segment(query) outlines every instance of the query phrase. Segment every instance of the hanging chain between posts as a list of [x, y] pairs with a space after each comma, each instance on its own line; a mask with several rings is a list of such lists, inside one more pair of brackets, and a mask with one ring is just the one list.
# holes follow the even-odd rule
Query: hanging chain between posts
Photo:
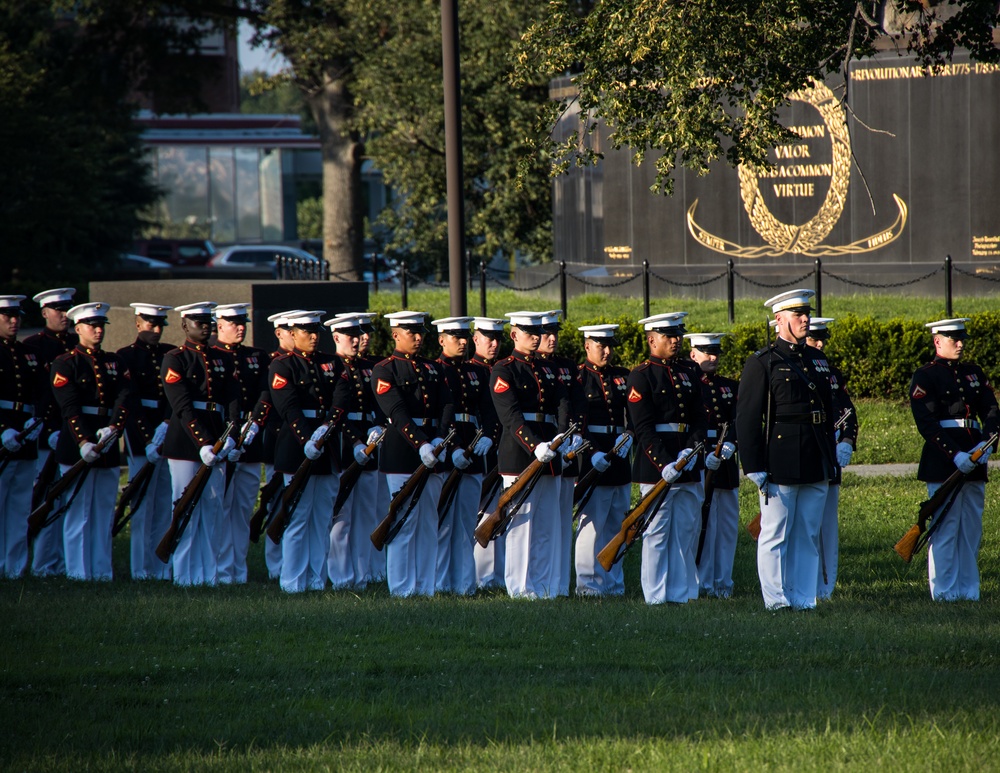
[[536, 285], [524, 288], [515, 286], [507, 283], [500, 279], [491, 269], [487, 268], [486, 271], [487, 276], [503, 288], [519, 292], [532, 292], [546, 286], [559, 278], [559, 274], [555, 273], [547, 279]]
[[784, 287], [791, 285], [798, 284], [813, 276], [813, 272], [811, 271], [793, 280], [788, 280], [778, 283], [769, 283], [758, 281], [746, 276], [733, 269], [733, 275], [752, 285], [763, 288], [774, 289]]
[[415, 284], [423, 284], [429, 287], [441, 289], [446, 289], [450, 288], [450, 283], [447, 282], [443, 283], [436, 282], [431, 280], [423, 279], [414, 274], [406, 267], [405, 272], [406, 276], [409, 281]]
[[921, 282], [943, 271], [943, 267], [939, 267], [922, 276], [907, 280], [889, 283], [868, 283], [849, 279], [830, 272], [825, 269], [821, 269], [821, 273], [846, 284], [869, 289], [886, 289], [907, 286]]
[[638, 273], [616, 281], [605, 283], [596, 282], [582, 276], [583, 275], [567, 274], [571, 277], [586, 286], [598, 288], [612, 288], [621, 286], [640, 277], [642, 275]]
[[978, 280], [992, 282], [1000, 282], [1000, 277], [996, 276], [985, 276], [964, 270], [953, 264], [951, 269], [955, 272]]
[[726, 276], [728, 272], [724, 271], [719, 274], [704, 280], [689, 282], [683, 282], [669, 279], [660, 275], [649, 269], [649, 275], [654, 278], [669, 285], [684, 287], [696, 287], [706, 285]]

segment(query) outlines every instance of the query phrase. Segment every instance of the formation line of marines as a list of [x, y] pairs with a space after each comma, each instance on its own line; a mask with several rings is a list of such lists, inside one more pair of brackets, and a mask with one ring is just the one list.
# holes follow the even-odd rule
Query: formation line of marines
[[[129, 519], [131, 578], [169, 580], [183, 586], [246, 583], [252, 519], [263, 484], [260, 513], [283, 517], [278, 541], [264, 540], [267, 571], [286, 593], [362, 587], [385, 579], [392, 595], [473, 594], [478, 588], [503, 587], [512, 598], [568, 597], [574, 575], [577, 596], [620, 596], [625, 592], [621, 563], [603, 566], [597, 555], [620, 533], [635, 482], [643, 494], [669, 483], [641, 537], [641, 586], [647, 604], [684, 603], [702, 596], [730, 597], [739, 520], [737, 459], [759, 492], [758, 576], [767, 609], [809, 609], [832, 594], [837, 580], [839, 483], [857, 445], [859, 422], [843, 377], [823, 353], [833, 319], [810, 317], [812, 290], [793, 290], [768, 299], [775, 341], [748, 358], [738, 382], [717, 373], [723, 333], [687, 333], [681, 311], [641, 319], [649, 356], [631, 371], [613, 364], [617, 324], [582, 326], [586, 359], [578, 364], [557, 354], [561, 312], [518, 311], [499, 318], [453, 316], [432, 321], [442, 353], [434, 360], [419, 355], [429, 331], [425, 312], [401, 311], [385, 315], [394, 343], [390, 356], [377, 360], [368, 352], [374, 314], [295, 309], [270, 316], [280, 348], [271, 353], [245, 344], [250, 305], [202, 302], [176, 307], [184, 342], [176, 348], [161, 341], [171, 306], [133, 302], [137, 339], [114, 354], [102, 348], [109, 305], [101, 302], [73, 304], [74, 288], [58, 288], [35, 295], [47, 327], [19, 341], [23, 295], [0, 295], [0, 568], [7, 577], [63, 575], [76, 580], [112, 580], [112, 529], [121, 465], [144, 482]], [[914, 374], [910, 390], [911, 410], [924, 442], [918, 475], [932, 493], [958, 469], [965, 477], [929, 529], [929, 584], [935, 600], [977, 599], [989, 437], [1000, 429], [1000, 409], [985, 373], [962, 358], [967, 318], [929, 322], [936, 357]], [[62, 497], [53, 523], [28, 543], [28, 516], [58, 474], [66, 475], [82, 458], [84, 471]], [[498, 538], [475, 542], [477, 522], [497, 507], [497, 495], [520, 480], [518, 503]], [[370, 537], [389, 509], [393, 494], [420, 479], [381, 552]], [[203, 487], [179, 527], [174, 506], [196, 477]], [[319, 351], [324, 326], [332, 336], [335, 355]], [[165, 555], [160, 542], [170, 528], [180, 535]], [[498, 361], [499, 344], [508, 334], [514, 351]], [[521, 479], [533, 462], [540, 475]]]

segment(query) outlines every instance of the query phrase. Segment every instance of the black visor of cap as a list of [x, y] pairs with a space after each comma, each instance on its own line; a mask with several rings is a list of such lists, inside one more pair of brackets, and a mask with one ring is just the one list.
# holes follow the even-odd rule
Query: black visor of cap
[[960, 330], [955, 330], [939, 331], [939, 335], [945, 336], [954, 340], [965, 340], [968, 334], [966, 329], [962, 329]]
[[158, 316], [139, 313], [137, 316], [146, 321], [154, 325], [165, 326], [169, 324], [166, 316]]
[[531, 335], [540, 336], [545, 332], [544, 326], [538, 325], [514, 325], [515, 328], [522, 331], [527, 334]]
[[667, 336], [676, 337], [683, 336], [686, 330], [682, 324], [677, 326], [666, 326], [653, 328], [652, 332], [656, 332]]
[[504, 336], [504, 330], [486, 330], [477, 328], [477, 332], [486, 337], [491, 339], [498, 340], [502, 340]]
[[74, 324], [86, 324], [92, 326], [103, 326], [108, 324], [108, 320], [107, 317], [101, 316], [96, 316], [94, 317], [90, 317], [77, 320]]
[[336, 333], [350, 337], [359, 337], [362, 333], [362, 328], [359, 326], [352, 326], [350, 327], [333, 328], [331, 333]]
[[825, 340], [829, 339], [830, 335], [830, 330], [824, 328], [824, 329], [813, 330], [809, 330], [806, 337], [816, 340]]
[[606, 337], [590, 336], [586, 336], [586, 340], [591, 340], [603, 345], [615, 346], [619, 345], [619, 341], [616, 336]]
[[24, 316], [25, 312], [20, 306], [11, 306], [7, 307], [0, 307], [0, 313], [10, 317], [17, 316]]
[[75, 304], [72, 300], [68, 301], [56, 301], [43, 304], [41, 308], [51, 308], [60, 311], [67, 311], [72, 308]]
[[320, 323], [292, 323], [291, 327], [294, 329], [299, 329], [311, 333], [316, 333], [320, 332], [321, 327]]
[[441, 331], [442, 334], [449, 335], [457, 338], [464, 339], [469, 339], [471, 332], [467, 329], [448, 329]]
[[360, 325], [360, 330], [364, 333], [370, 334], [374, 332], [374, 324], [365, 322]]
[[240, 316], [229, 316], [219, 317], [220, 320], [224, 320], [229, 322], [235, 325], [244, 325], [248, 324], [249, 318], [245, 314]]
[[414, 333], [425, 333], [426, 329], [425, 325], [421, 323], [415, 324], [399, 324], [395, 325], [395, 327]]
[[706, 354], [721, 355], [721, 345], [715, 344], [717, 345], [707, 345], [694, 346], [692, 347]]
[[210, 314], [188, 314], [184, 318], [199, 324], [209, 324], [213, 322], [213, 316]]

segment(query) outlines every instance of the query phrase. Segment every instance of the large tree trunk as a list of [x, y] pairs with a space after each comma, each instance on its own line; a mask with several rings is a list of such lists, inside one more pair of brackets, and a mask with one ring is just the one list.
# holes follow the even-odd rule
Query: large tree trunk
[[344, 81], [328, 77], [319, 91], [311, 96], [308, 101], [320, 135], [323, 172], [323, 256], [329, 263], [333, 279], [361, 279], [363, 267], [363, 200], [361, 184], [361, 168], [363, 144], [347, 130], [347, 123], [352, 107]]

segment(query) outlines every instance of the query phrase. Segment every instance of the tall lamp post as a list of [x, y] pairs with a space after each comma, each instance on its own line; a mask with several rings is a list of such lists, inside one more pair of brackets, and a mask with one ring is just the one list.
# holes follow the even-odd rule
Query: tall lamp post
[[443, 70], [447, 199], [450, 304], [451, 316], [465, 316], [467, 307], [464, 207], [459, 46], [458, 0], [441, 0]]

